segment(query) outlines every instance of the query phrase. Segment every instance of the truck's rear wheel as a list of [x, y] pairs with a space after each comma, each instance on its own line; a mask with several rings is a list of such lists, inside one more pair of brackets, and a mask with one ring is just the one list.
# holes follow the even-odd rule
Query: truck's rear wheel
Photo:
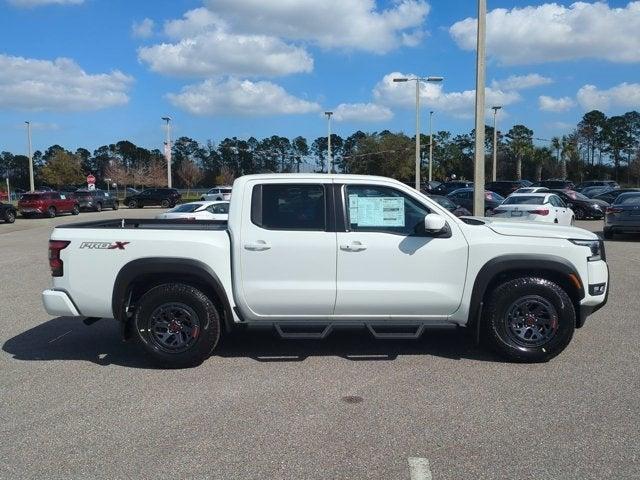
[[134, 327], [141, 344], [156, 362], [165, 367], [174, 368], [182, 368], [196, 366], [208, 358], [218, 343], [220, 335], [220, 319], [217, 309], [209, 298], [201, 291], [193, 286], [177, 283], [159, 285], [150, 290], [139, 300], [134, 319]]
[[538, 362], [547, 361], [559, 354], [569, 344], [574, 332], [576, 320], [573, 304], [566, 292], [557, 284], [546, 279], [533, 277], [525, 277], [508, 281], [497, 286], [490, 295], [483, 317], [484, 331], [490, 345], [502, 356], [514, 361]]

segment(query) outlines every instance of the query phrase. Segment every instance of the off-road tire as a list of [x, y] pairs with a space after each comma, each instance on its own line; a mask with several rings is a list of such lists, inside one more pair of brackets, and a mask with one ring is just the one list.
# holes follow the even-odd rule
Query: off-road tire
[[[521, 362], [546, 362], [562, 352], [572, 339], [576, 323], [576, 314], [573, 303], [567, 293], [557, 284], [547, 279], [535, 277], [523, 277], [507, 281], [498, 285], [490, 292], [483, 312], [482, 325], [484, 336], [490, 347], [503, 357], [509, 360]], [[549, 305], [557, 320], [549, 322], [556, 327], [551, 329], [554, 333], [548, 338], [543, 338], [540, 344], [520, 339], [510, 326], [510, 318], [514, 318], [518, 315], [509, 316], [516, 304], [527, 299]]]
[[[169, 283], [154, 287], [142, 296], [138, 302], [133, 321], [136, 338], [157, 365], [167, 368], [185, 368], [197, 366], [209, 357], [217, 345], [220, 337], [221, 329], [220, 315], [210, 298], [200, 290], [190, 285], [179, 283]], [[182, 336], [182, 331], [174, 335], [187, 339], [187, 343], [192, 342], [180, 350], [172, 351], [172, 347], [167, 347], [167, 342], [163, 343], [153, 331], [162, 333], [169, 330], [158, 326], [163, 320], [154, 320], [154, 314], [163, 319], [169, 318], [157, 313], [164, 308], [170, 308], [175, 305], [184, 310], [190, 310], [196, 317], [196, 321], [190, 324], [197, 324], [198, 328], [197, 334]]]

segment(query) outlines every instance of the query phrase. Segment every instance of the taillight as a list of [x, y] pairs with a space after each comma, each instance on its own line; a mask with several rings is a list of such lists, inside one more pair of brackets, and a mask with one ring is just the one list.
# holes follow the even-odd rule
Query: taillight
[[49, 240], [49, 264], [51, 269], [51, 273], [53, 277], [59, 277], [63, 276], [63, 263], [60, 257], [60, 251], [66, 248], [70, 243], [70, 241]]
[[611, 207], [607, 207], [605, 211], [606, 214], [614, 214], [621, 213], [623, 210], [621, 208]]
[[545, 216], [549, 214], [549, 210], [547, 209], [537, 209], [533, 210], [529, 210], [528, 213], [531, 214]]

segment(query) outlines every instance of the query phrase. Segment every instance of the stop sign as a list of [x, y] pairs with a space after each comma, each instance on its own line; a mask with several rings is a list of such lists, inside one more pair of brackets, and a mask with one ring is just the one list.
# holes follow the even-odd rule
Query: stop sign
[[95, 180], [96, 180], [94, 175], [90, 174], [89, 174], [86, 179], [88, 184], [95, 184]]

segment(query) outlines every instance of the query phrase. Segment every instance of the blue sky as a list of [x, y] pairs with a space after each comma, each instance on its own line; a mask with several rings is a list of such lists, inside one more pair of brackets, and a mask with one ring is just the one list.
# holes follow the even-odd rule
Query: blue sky
[[[24, 120], [33, 121], [34, 150], [57, 143], [71, 149], [83, 146], [90, 149], [125, 138], [149, 148], [160, 148], [163, 138], [161, 115], [173, 116], [175, 136], [189, 136], [203, 142], [233, 136], [303, 135], [311, 139], [326, 133], [322, 110], [336, 110], [335, 132], [346, 136], [358, 129], [414, 132], [414, 91], [411, 85], [390, 83], [394, 73], [445, 76], [443, 85], [422, 87], [424, 133], [429, 110], [435, 110], [435, 128], [467, 133], [473, 128], [474, 36], [475, 1], [421, 0], [177, 0], [0, 0], [0, 149], [19, 153], [25, 150]], [[520, 122], [533, 128], [537, 137], [547, 138], [567, 132], [588, 109], [599, 108], [611, 115], [640, 108], [640, 1], [581, 2], [489, 1], [487, 79], [489, 102], [505, 105], [500, 120], [503, 129]]]

